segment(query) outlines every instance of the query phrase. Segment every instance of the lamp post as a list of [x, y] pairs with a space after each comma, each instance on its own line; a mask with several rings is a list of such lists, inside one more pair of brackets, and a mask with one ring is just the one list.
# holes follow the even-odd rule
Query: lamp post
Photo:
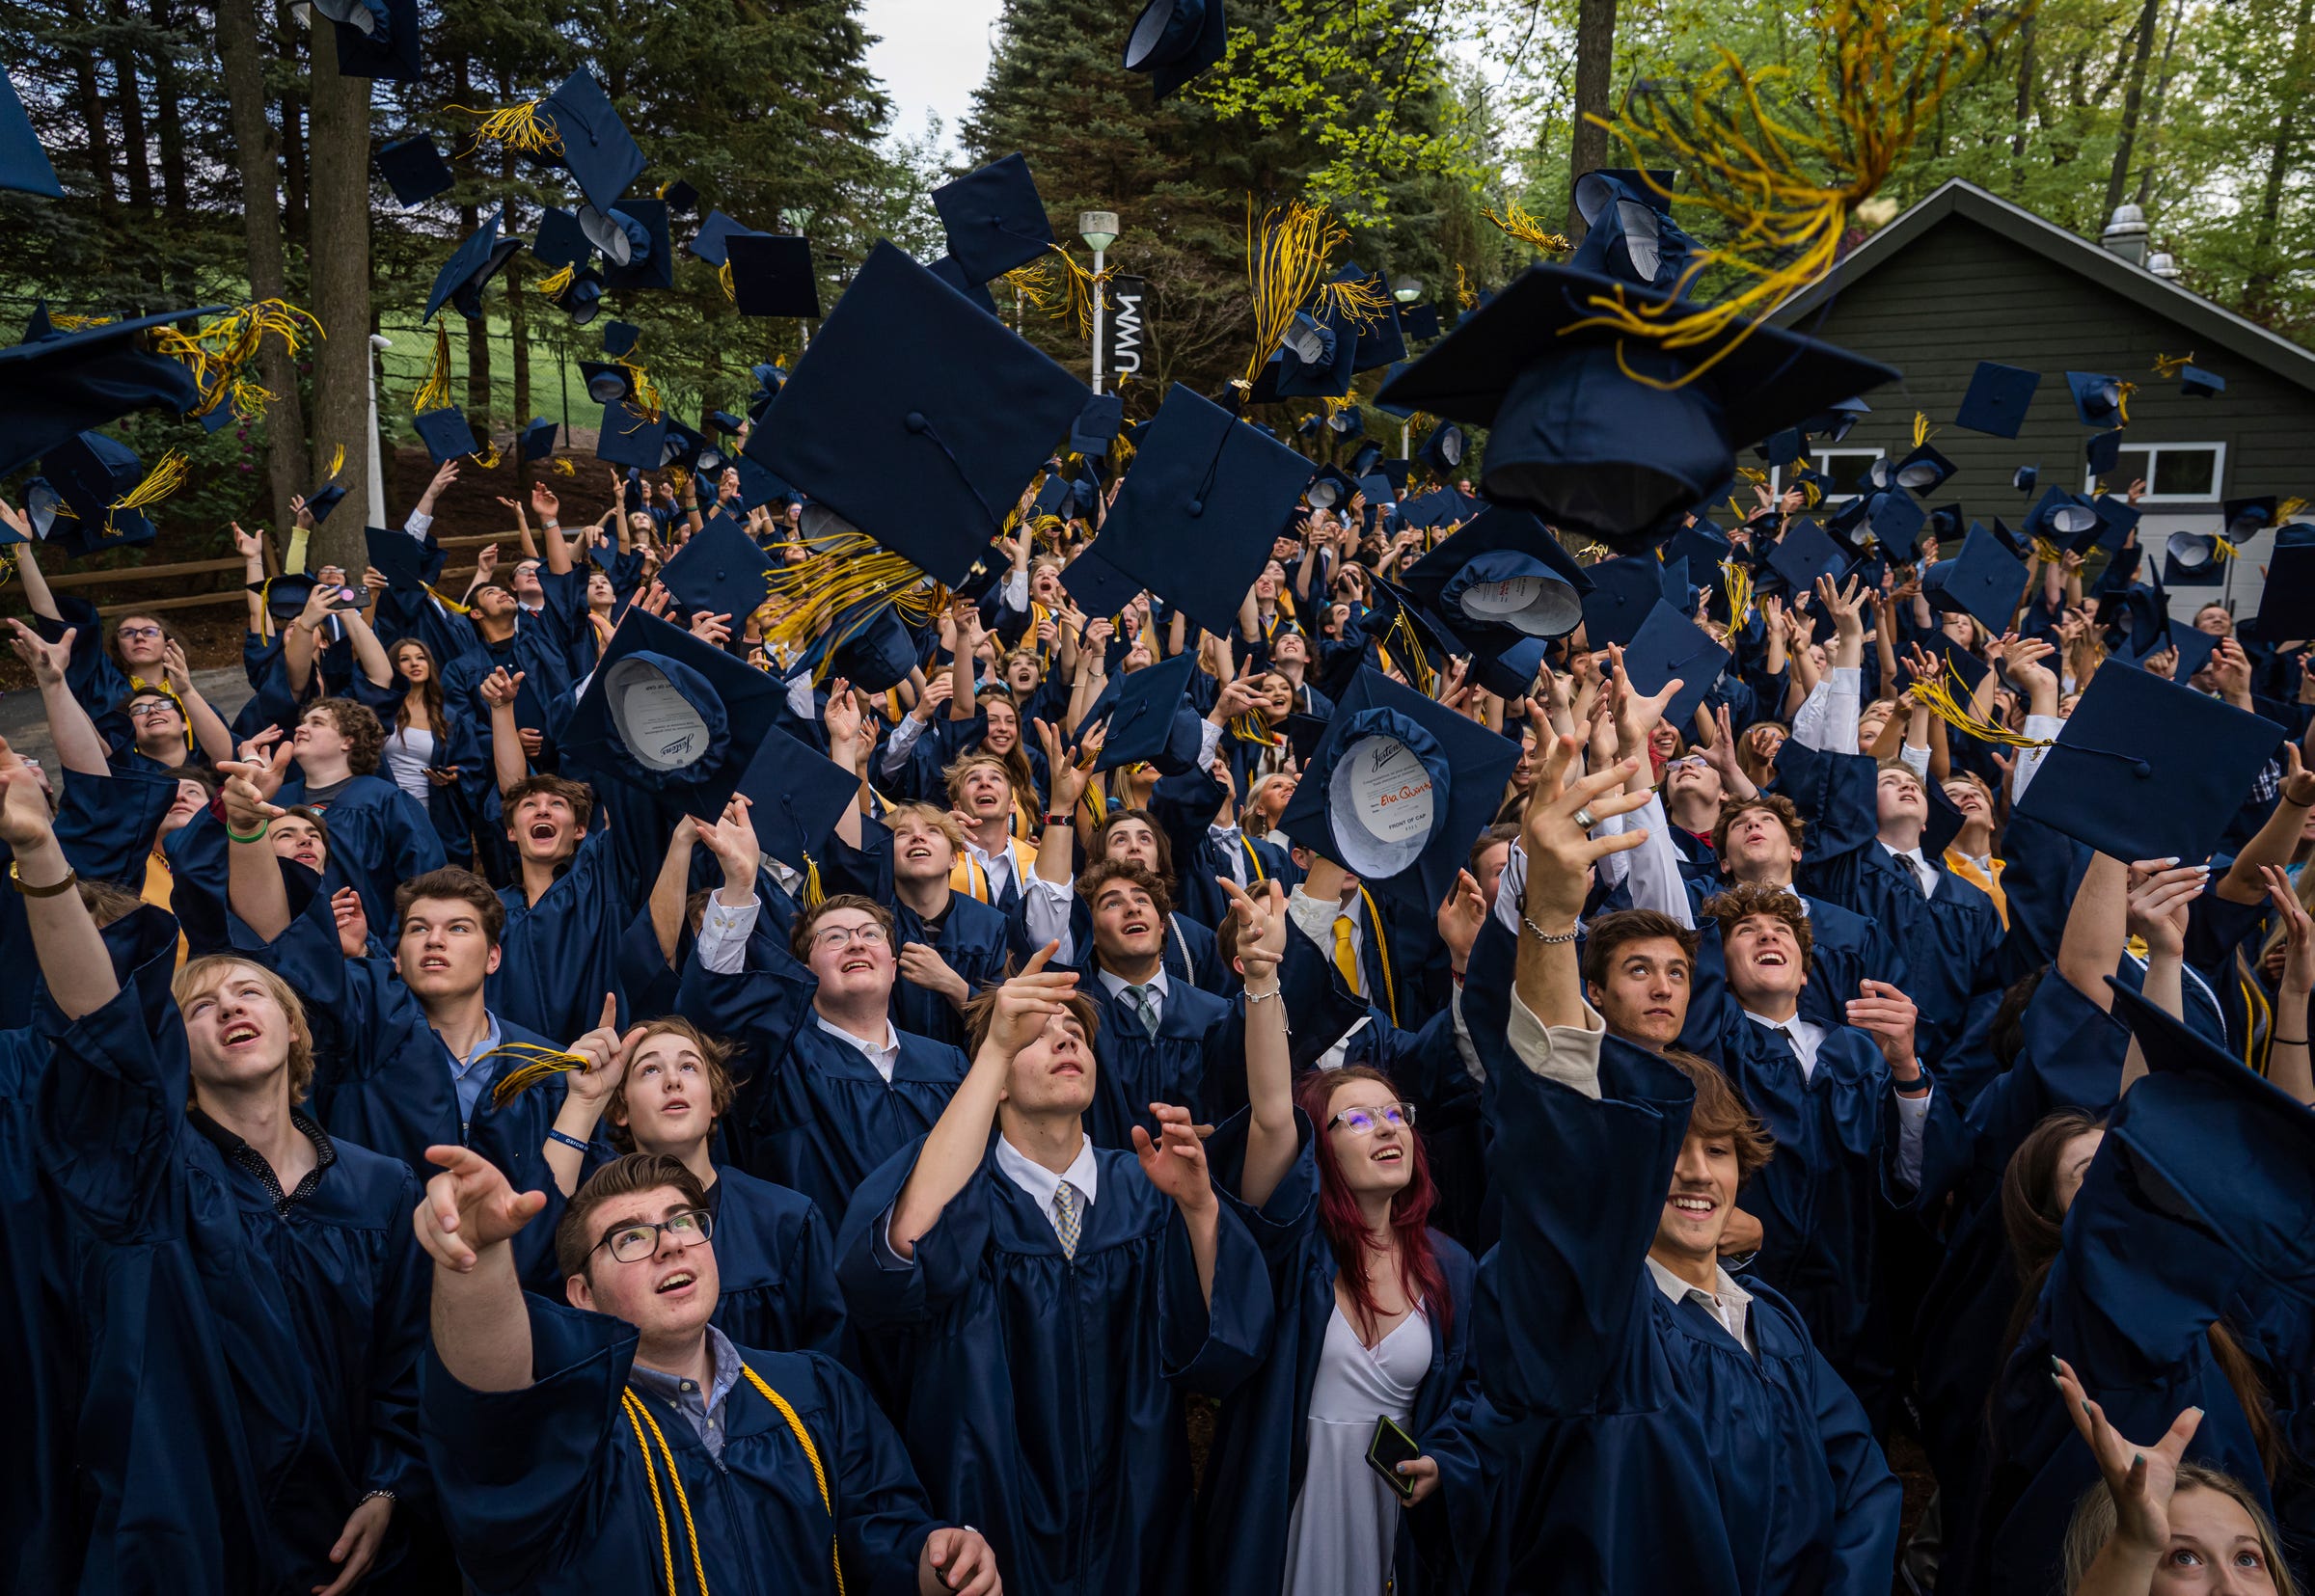
[[[1411, 306], [1421, 299], [1424, 289], [1422, 281], [1410, 275], [1403, 275], [1394, 280], [1392, 286], [1393, 299], [1403, 308]], [[1410, 430], [1408, 419], [1402, 418], [1402, 459], [1408, 458]]]
[[368, 396], [368, 510], [369, 526], [384, 527], [386, 522], [381, 446], [376, 399], [378, 363], [384, 351], [392, 347], [391, 340], [381, 335], [372, 334], [368, 339], [370, 358], [366, 364], [366, 382]]
[[1105, 298], [1105, 287], [1102, 281], [1104, 253], [1117, 237], [1119, 229], [1117, 213], [1103, 211], [1081, 212], [1078, 219], [1080, 235], [1093, 254], [1094, 261], [1091, 387], [1095, 395], [1102, 393]]

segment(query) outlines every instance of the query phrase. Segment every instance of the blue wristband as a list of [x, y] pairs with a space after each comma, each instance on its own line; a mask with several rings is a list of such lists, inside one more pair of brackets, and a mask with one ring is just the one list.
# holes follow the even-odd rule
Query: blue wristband
[[584, 1154], [590, 1150], [587, 1143], [552, 1127], [546, 1133], [549, 1141], [567, 1147]]

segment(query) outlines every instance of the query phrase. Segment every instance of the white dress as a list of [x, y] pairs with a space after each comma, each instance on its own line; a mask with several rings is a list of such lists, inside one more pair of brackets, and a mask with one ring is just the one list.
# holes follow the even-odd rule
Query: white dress
[[1381, 1596], [1392, 1574], [1395, 1543], [1403, 1509], [1398, 1496], [1366, 1461], [1377, 1420], [1385, 1414], [1405, 1426], [1430, 1364], [1433, 1336], [1420, 1305], [1372, 1349], [1365, 1347], [1337, 1301], [1329, 1319], [1310, 1399], [1306, 1442], [1309, 1463], [1290, 1522], [1284, 1596]]
[[395, 731], [386, 741], [383, 752], [387, 773], [394, 783], [422, 807], [429, 803], [430, 782], [425, 771], [435, 763], [437, 744], [434, 734], [427, 730], [412, 728]]

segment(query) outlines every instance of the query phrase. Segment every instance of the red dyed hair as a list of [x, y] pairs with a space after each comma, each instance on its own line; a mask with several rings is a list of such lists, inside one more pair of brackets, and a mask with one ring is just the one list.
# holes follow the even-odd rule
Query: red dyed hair
[[[1380, 1308], [1367, 1280], [1368, 1258], [1385, 1250], [1368, 1230], [1355, 1200], [1343, 1178], [1326, 1128], [1333, 1096], [1340, 1086], [1359, 1081], [1375, 1082], [1397, 1094], [1396, 1084], [1384, 1073], [1369, 1067], [1353, 1066], [1331, 1071], [1313, 1070], [1304, 1076], [1296, 1092], [1297, 1105], [1318, 1130], [1315, 1149], [1321, 1178], [1320, 1224], [1332, 1249], [1357, 1312], [1362, 1339], [1371, 1335]], [[1400, 1284], [1410, 1301], [1423, 1303], [1442, 1339], [1450, 1332], [1454, 1305], [1426, 1223], [1438, 1201], [1422, 1137], [1410, 1127], [1406, 1135], [1410, 1160], [1410, 1179], [1391, 1204], [1390, 1224], [1399, 1248]]]

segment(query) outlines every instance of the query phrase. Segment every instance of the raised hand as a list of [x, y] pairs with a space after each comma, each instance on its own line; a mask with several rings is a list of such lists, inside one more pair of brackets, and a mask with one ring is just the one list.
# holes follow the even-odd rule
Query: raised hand
[[616, 1025], [616, 994], [606, 993], [599, 1024], [571, 1043], [567, 1051], [586, 1062], [566, 1073], [566, 1096], [600, 1113], [603, 1104], [623, 1080], [634, 1046], [641, 1039], [643, 1027], [637, 1026], [622, 1035]]
[[1636, 759], [1622, 759], [1607, 769], [1569, 784], [1566, 780], [1579, 745], [1573, 737], [1555, 737], [1549, 741], [1522, 823], [1521, 844], [1528, 860], [1527, 913], [1554, 933], [1574, 921], [1587, 895], [1589, 871], [1600, 858], [1640, 846], [1648, 834], [1643, 829], [1593, 839], [1589, 830], [1600, 820], [1643, 807], [1649, 795], [1619, 791], [1639, 765]]
[[244, 560], [261, 560], [263, 552], [261, 537], [245, 530], [235, 522], [231, 527], [236, 551]]
[[45, 643], [34, 630], [15, 618], [10, 616], [11, 645], [17, 657], [31, 668], [37, 685], [42, 688], [62, 687], [78, 629], [67, 629], [57, 643]]
[[1037, 951], [1019, 973], [999, 987], [983, 1051], [1007, 1061], [1033, 1042], [1054, 1017], [1068, 1014], [1065, 1000], [1076, 989], [1077, 974], [1065, 970], [1049, 970], [1047, 966], [1058, 950], [1058, 942], [1049, 942]]
[[822, 718], [835, 763], [848, 764], [848, 760], [834, 753], [837, 747], [856, 748], [862, 737], [865, 717], [856, 695], [851, 690], [847, 679], [838, 678], [831, 681]]
[[513, 706], [527, 672], [510, 672], [501, 665], [478, 684], [477, 690], [487, 705], [493, 708]]
[[1232, 912], [1238, 923], [1238, 955], [1248, 980], [1273, 973], [1283, 959], [1289, 925], [1284, 885], [1274, 879], [1266, 881], [1259, 899], [1228, 878], [1216, 876], [1216, 881], [1230, 900]]
[[1071, 757], [1065, 748], [1061, 730], [1041, 718], [1032, 718], [1032, 726], [1045, 756], [1049, 776], [1051, 813], [1072, 814], [1093, 777], [1092, 755], [1098, 751], [1099, 744], [1081, 744], [1077, 757]]
[[1861, 983], [1859, 998], [1846, 1003], [1846, 1022], [1871, 1035], [1899, 1082], [1910, 1082], [1920, 1073], [1915, 1042], [1919, 1013], [1913, 1000], [1892, 984], [1869, 980]]
[[1656, 725], [1662, 720], [1665, 709], [1684, 685], [1682, 678], [1673, 677], [1653, 695], [1641, 695], [1632, 688], [1626, 671], [1622, 647], [1611, 645], [1609, 652], [1615, 694], [1615, 726], [1620, 753], [1628, 757], [1645, 748]]
[[559, 513], [559, 497], [544, 484], [532, 485], [531, 496], [531, 506], [546, 526], [555, 526]]
[[2173, 859], [2137, 862], [2131, 868], [2131, 886], [2126, 906], [2129, 933], [2145, 939], [2150, 957], [2183, 958], [2191, 906], [2208, 885], [2210, 871], [2207, 865], [2184, 865]]
[[354, 887], [338, 889], [331, 897], [331, 907], [342, 957], [359, 960], [367, 952], [368, 930], [366, 912], [359, 893]]
[[1466, 966], [1473, 947], [1484, 925], [1487, 909], [1484, 898], [1474, 877], [1466, 870], [1458, 870], [1457, 879], [1436, 912], [1436, 927], [1440, 939], [1450, 952], [1452, 966], [1458, 973]]
[[2299, 993], [2315, 989], [2315, 923], [2299, 900], [2293, 882], [2285, 870], [2274, 866], [2262, 866], [2260, 872], [2270, 899], [2285, 933], [2279, 987]]
[[19, 857], [53, 835], [53, 824], [46, 795], [38, 773], [0, 738], [0, 843], [6, 843]]
[[2168, 1508], [2175, 1490], [2179, 1465], [2203, 1418], [2203, 1410], [2192, 1406], [2181, 1412], [2161, 1439], [2150, 1445], [2127, 1441], [2111, 1426], [2099, 1404], [2089, 1399], [2072, 1366], [2063, 1360], [2053, 1358], [2055, 1379], [2069, 1417], [2091, 1452], [2117, 1510], [2116, 1538], [2125, 1548], [2146, 1558], [2159, 1557], [2169, 1549]]
[[722, 648], [731, 635], [731, 616], [727, 613], [695, 612], [689, 627], [692, 634], [712, 646]]
[[221, 791], [229, 833], [262, 832], [269, 820], [285, 812], [269, 800], [280, 789], [293, 748], [286, 744], [275, 747], [269, 757], [255, 760], [219, 762], [217, 770], [225, 778]]
[[445, 1172], [430, 1177], [413, 1220], [418, 1240], [438, 1265], [462, 1274], [473, 1271], [483, 1250], [505, 1242], [543, 1208], [546, 1199], [544, 1192], [515, 1192], [504, 1174], [478, 1153], [463, 1146], [445, 1145], [428, 1148], [426, 1158]]
[[752, 893], [762, 865], [762, 851], [750, 818], [751, 802], [746, 797], [734, 796], [718, 821], [697, 823], [698, 839], [722, 866], [726, 887], [736, 892]]
[[1204, 1210], [1217, 1202], [1212, 1190], [1203, 1144], [1187, 1108], [1154, 1102], [1148, 1107], [1159, 1125], [1159, 1138], [1154, 1142], [1147, 1130], [1137, 1124], [1132, 1127], [1133, 1150], [1150, 1183], [1186, 1212]]

